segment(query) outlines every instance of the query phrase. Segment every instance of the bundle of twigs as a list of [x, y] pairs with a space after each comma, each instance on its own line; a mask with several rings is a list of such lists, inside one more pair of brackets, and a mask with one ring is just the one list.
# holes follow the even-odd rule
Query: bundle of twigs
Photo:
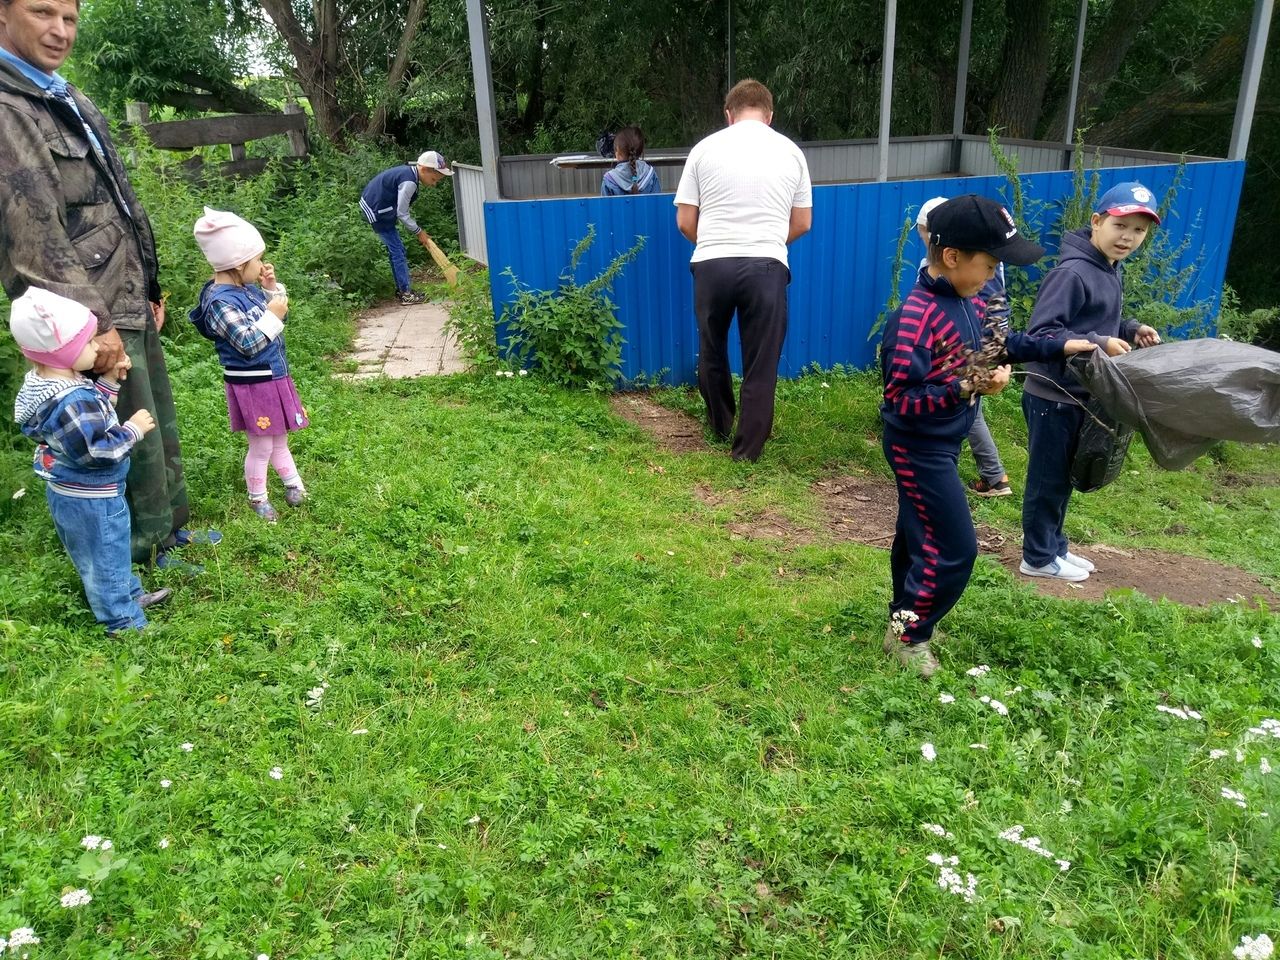
[[984, 336], [980, 348], [976, 350], [966, 348], [961, 353], [961, 363], [957, 372], [961, 379], [968, 382], [971, 389], [970, 404], [976, 403], [978, 395], [990, 380], [996, 368], [1008, 363], [1006, 351], [1006, 329], [1000, 325], [990, 325], [984, 331]]

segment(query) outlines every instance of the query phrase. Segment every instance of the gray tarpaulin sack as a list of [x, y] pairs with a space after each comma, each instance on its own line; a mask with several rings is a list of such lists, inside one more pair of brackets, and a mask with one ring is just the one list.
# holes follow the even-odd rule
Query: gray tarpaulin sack
[[1170, 471], [1184, 468], [1219, 441], [1228, 440], [1249, 443], [1280, 443], [1280, 353], [1255, 346], [1226, 340], [1200, 339], [1171, 342], [1109, 358], [1101, 350], [1069, 360], [1070, 369], [1114, 421], [1139, 431], [1156, 464]]

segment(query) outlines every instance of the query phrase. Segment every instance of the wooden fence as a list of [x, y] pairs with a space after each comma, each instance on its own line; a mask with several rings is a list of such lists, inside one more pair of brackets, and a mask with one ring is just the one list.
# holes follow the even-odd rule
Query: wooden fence
[[[149, 122], [149, 104], [141, 102], [132, 102], [126, 105], [126, 121], [134, 129], [141, 129], [155, 146], [162, 149], [180, 151], [225, 144], [230, 146], [231, 160], [220, 165], [216, 172], [227, 177], [252, 176], [262, 172], [270, 159], [262, 157], [247, 157], [245, 146], [250, 141], [282, 134], [289, 140], [289, 154], [283, 158], [286, 162], [296, 162], [308, 156], [307, 117], [301, 106], [291, 101], [280, 114], [244, 114], [161, 122]], [[197, 156], [185, 165], [194, 176], [203, 175], [205, 163]]]

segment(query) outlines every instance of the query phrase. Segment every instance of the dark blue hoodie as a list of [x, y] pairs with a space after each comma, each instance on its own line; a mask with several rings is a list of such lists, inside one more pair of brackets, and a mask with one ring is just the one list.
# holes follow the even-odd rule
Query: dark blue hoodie
[[[1112, 264], [1091, 242], [1091, 229], [1085, 228], [1064, 235], [1058, 264], [1044, 277], [1027, 330], [1029, 335], [1063, 340], [1075, 338], [1089, 339], [1103, 349], [1108, 338], [1117, 337], [1132, 343], [1140, 326], [1136, 320], [1122, 320], [1122, 265]], [[1027, 364], [1026, 392], [1044, 399], [1062, 402], [1066, 399], [1062, 391], [1040, 378], [1047, 377], [1075, 396], [1083, 399], [1089, 395], [1082, 385], [1069, 373], [1063, 360]]]

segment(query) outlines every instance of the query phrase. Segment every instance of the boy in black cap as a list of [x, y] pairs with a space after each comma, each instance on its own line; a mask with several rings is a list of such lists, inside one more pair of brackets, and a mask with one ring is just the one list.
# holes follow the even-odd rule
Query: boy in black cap
[[[1028, 327], [1030, 334], [1059, 338], [1071, 335], [1086, 337], [1113, 358], [1129, 351], [1131, 343], [1144, 348], [1161, 342], [1156, 329], [1122, 317], [1122, 261], [1138, 249], [1160, 219], [1153, 193], [1139, 182], [1123, 182], [1111, 188], [1098, 201], [1088, 227], [1063, 235], [1059, 262], [1043, 279]], [[1086, 580], [1095, 568], [1091, 560], [1070, 551], [1063, 524], [1071, 494], [1070, 470], [1089, 392], [1058, 362], [1031, 364], [1022, 403], [1028, 426], [1029, 465], [1023, 502], [1023, 559], [1018, 570], [1024, 575], [1074, 582]]]
[[[881, 350], [884, 396], [881, 408], [884, 450], [898, 487], [898, 517], [891, 554], [892, 590], [889, 627], [884, 640], [885, 652], [928, 677], [939, 667], [929, 644], [937, 622], [957, 603], [967, 584], [977, 553], [976, 535], [956, 463], [976, 413], [971, 398], [998, 393], [1009, 381], [1010, 367], [1006, 364], [965, 377], [965, 368], [983, 345], [985, 306], [976, 295], [1001, 262], [1027, 266], [1041, 259], [1043, 248], [1021, 237], [1009, 212], [990, 199], [972, 194], [949, 200], [928, 214], [929, 261], [903, 305], [887, 319]], [[1011, 331], [1005, 340], [1002, 361], [1053, 360], [1096, 348], [1090, 341], [1037, 339]]]

